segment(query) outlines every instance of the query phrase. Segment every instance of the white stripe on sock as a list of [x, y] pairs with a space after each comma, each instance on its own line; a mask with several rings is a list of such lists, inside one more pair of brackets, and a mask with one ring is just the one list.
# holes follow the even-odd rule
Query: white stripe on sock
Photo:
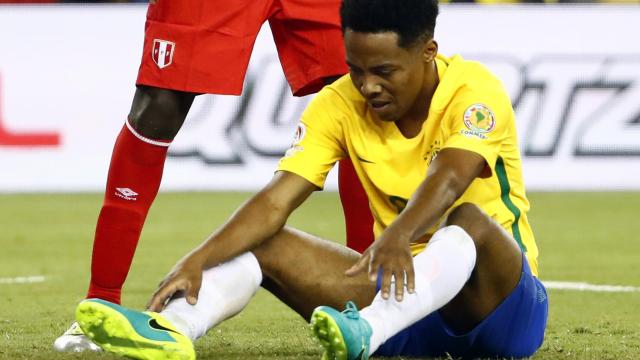
[[153, 140], [145, 137], [138, 133], [131, 125], [128, 120], [125, 122], [127, 127], [132, 134], [140, 140], [144, 142], [152, 145], [164, 147], [169, 147], [171, 143], [172, 142], [166, 142]]

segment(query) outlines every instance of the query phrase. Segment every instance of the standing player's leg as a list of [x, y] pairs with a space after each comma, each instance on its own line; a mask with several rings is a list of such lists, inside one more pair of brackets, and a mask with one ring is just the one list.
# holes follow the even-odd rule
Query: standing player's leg
[[346, 245], [360, 253], [364, 252], [374, 241], [373, 226], [373, 217], [370, 210], [367, 196], [362, 185], [355, 172], [353, 165], [349, 159], [344, 159], [339, 162], [339, 172], [338, 177], [340, 198], [342, 203], [345, 221], [346, 235]]
[[121, 290], [129, 270], [146, 216], [157, 194], [161, 180], [168, 147], [178, 132], [186, 117], [195, 96], [194, 94], [144, 86], [139, 86], [136, 92], [128, 119], [116, 140], [109, 170], [104, 201], [97, 223], [93, 248], [90, 285], [86, 298], [99, 298], [115, 303], [120, 303]]
[[[254, 41], [269, 9], [264, 2], [251, 0], [227, 2], [222, 6], [215, 1], [173, 0], [151, 2], [148, 7], [142, 60], [136, 83], [139, 87], [136, 94], [128, 123], [120, 132], [113, 153], [104, 205], [98, 220], [92, 262], [92, 278], [88, 295], [119, 302], [122, 283], [126, 277], [146, 213], [157, 193], [168, 145], [181, 126], [196, 93], [226, 94], [237, 95], [241, 92], [245, 74]], [[53, 344], [58, 351], [81, 351], [92, 347], [78, 327], [73, 326]], [[229, 31], [219, 31], [221, 27]]]
[[[139, 86], [136, 91], [130, 113], [115, 142], [109, 169], [104, 200], [97, 222], [93, 245], [91, 277], [87, 298], [98, 298], [119, 304], [122, 287], [128, 274], [147, 213], [157, 194], [161, 180], [168, 147], [183, 123], [195, 96], [194, 94], [145, 86]], [[61, 351], [97, 350], [96, 346], [88, 340], [75, 323], [54, 342], [54, 349]]]

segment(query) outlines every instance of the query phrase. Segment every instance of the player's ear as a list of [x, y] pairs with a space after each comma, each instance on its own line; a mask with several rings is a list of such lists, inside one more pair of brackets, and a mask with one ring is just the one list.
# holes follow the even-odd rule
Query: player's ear
[[426, 63], [434, 61], [438, 52], [438, 45], [436, 41], [431, 38], [425, 42], [423, 56], [424, 62]]

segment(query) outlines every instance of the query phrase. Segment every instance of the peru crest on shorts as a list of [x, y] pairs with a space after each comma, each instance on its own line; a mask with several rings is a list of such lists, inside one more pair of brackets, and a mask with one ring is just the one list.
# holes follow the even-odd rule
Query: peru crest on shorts
[[175, 49], [175, 43], [169, 41], [158, 39], [154, 39], [153, 47], [152, 52], [152, 58], [155, 64], [161, 69], [171, 65], [173, 56]]

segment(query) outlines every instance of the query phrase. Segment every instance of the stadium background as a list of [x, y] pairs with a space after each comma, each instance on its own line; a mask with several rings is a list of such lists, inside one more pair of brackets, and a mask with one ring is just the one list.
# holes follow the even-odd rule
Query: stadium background
[[[640, 208], [640, 100], [640, 7], [629, 2], [616, 4], [493, 5], [463, 4], [443, 5], [436, 33], [442, 52], [482, 61], [503, 79], [516, 108], [526, 182], [532, 204], [531, 218], [541, 250], [541, 278], [550, 284], [551, 313], [547, 340], [537, 358], [640, 358], [640, 317], [634, 307], [640, 300], [640, 225], [636, 218]], [[145, 4], [0, 4], [0, 358], [59, 358], [50, 350], [53, 339], [69, 325], [75, 303], [82, 298], [88, 279], [91, 241], [113, 142], [129, 109], [141, 52]], [[292, 98], [283, 76], [266, 26], [257, 40], [242, 97], [200, 96], [171, 149], [162, 186], [163, 191], [151, 211], [124, 295], [126, 305], [143, 306], [154, 285], [177, 259], [226, 218], [241, 201], [270, 178], [278, 158], [291, 142], [296, 121], [309, 98]], [[248, 310], [197, 344], [203, 358], [316, 358], [317, 349], [301, 329], [304, 323], [269, 295], [262, 292]], [[324, 193], [318, 194], [292, 219], [292, 225], [340, 242], [345, 234], [333, 176]]]

